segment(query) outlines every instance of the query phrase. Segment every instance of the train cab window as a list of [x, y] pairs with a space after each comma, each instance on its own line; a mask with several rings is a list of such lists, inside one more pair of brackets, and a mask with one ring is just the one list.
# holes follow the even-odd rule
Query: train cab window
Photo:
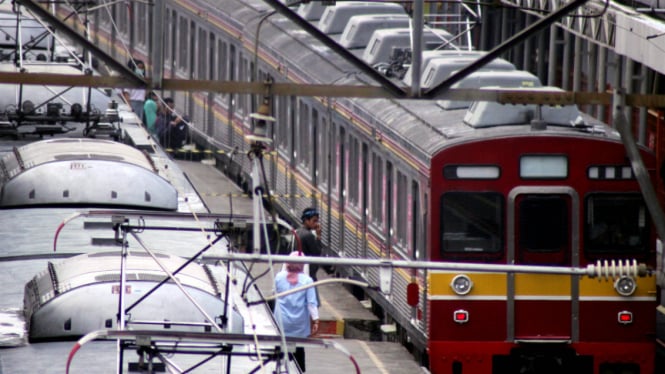
[[441, 197], [441, 225], [442, 241], [441, 246], [443, 254], [452, 252], [461, 253], [495, 253], [503, 250], [504, 245], [503, 232], [504, 202], [503, 196], [499, 193], [493, 192], [448, 192]]
[[586, 202], [584, 241], [586, 254], [623, 253], [644, 253], [648, 250], [647, 245], [650, 232], [649, 217], [645, 203], [642, 197], [636, 194], [595, 194], [587, 197]]

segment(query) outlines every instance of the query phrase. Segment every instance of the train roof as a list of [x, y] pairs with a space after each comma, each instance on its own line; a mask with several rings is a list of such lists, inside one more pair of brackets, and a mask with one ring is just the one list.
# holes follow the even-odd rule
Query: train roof
[[311, 22], [320, 20], [321, 17], [328, 6], [323, 4], [323, 2], [317, 1], [311, 1], [309, 2], [300, 4], [296, 12], [302, 18]]
[[[421, 53], [421, 73], [429, 63], [431, 60], [438, 59], [471, 58], [475, 58], [476, 59], [481, 57], [487, 52], [481, 51], [453, 50], [428, 50]], [[408, 68], [402, 81], [409, 86], [412, 84], [412, 64]]]
[[63, 138], [40, 141], [18, 147], [0, 159], [1, 181], [0, 207], [22, 207], [34, 205], [74, 205], [81, 204], [126, 206], [165, 210], [176, 210], [178, 206], [178, 194], [174, 186], [161, 176], [150, 158], [137, 149], [111, 140], [99, 139], [71, 139]]
[[[431, 59], [423, 71], [421, 82], [421, 87], [425, 89], [436, 87], [455, 72], [470, 65], [478, 59], [475, 57], [453, 57], [449, 58], [441, 58]], [[511, 71], [515, 70], [515, 66], [506, 60], [501, 58], [496, 58], [478, 69], [478, 71]]]
[[409, 27], [410, 23], [410, 18], [405, 14], [373, 14], [369, 15], [358, 15], [351, 17], [340, 38], [339, 44], [343, 47], [350, 49], [364, 48], [368, 45], [369, 41], [372, 36], [374, 31], [378, 29], [399, 28]]
[[[372, 66], [376, 64], [389, 61], [395, 50], [400, 49], [412, 50], [412, 46], [411, 42], [412, 36], [412, 30], [408, 28], [391, 28], [389, 29], [379, 29], [374, 31], [364, 51], [362, 59], [367, 63]], [[449, 49], [452, 47], [449, 42], [453, 37], [451, 34], [443, 30], [435, 29], [425, 29], [422, 38], [425, 49], [434, 49], [442, 47]]]
[[333, 6], [326, 7], [319, 22], [318, 26], [321, 31], [327, 34], [339, 34], [343, 32], [351, 17], [362, 14], [406, 14], [402, 5], [395, 3], [371, 2], [360, 2], [350, 1], [348, 2], [341, 2]]
[[[483, 127], [481, 131], [464, 122], [466, 109], [446, 110], [432, 100], [386, 99], [356, 99], [338, 98], [333, 101], [369, 125], [375, 134], [393, 134], [385, 138], [399, 144], [405, 151], [425, 164], [438, 152], [448, 144], [470, 137], [482, 137], [488, 134], [503, 135], [522, 133], [531, 130], [529, 121], [519, 125]], [[273, 16], [264, 24], [260, 36], [262, 48], [269, 49], [276, 59], [288, 65], [289, 76], [299, 81], [315, 84], [363, 85], [375, 84], [366, 75], [359, 73], [354, 66], [311, 36], [283, 17]], [[587, 127], [560, 126], [548, 128], [549, 133], [555, 132], [564, 133], [601, 133], [619, 140], [617, 134], [589, 116], [580, 115], [591, 126]], [[482, 52], [449, 51], [454, 56], [467, 55], [465, 64], [452, 67], [440, 62], [435, 65], [447, 68], [447, 75], [466, 66], [476, 60]], [[245, 13], [238, 13], [240, 22], [246, 22], [245, 32], [249, 38], [255, 35], [255, 21]], [[495, 70], [514, 70], [515, 66], [504, 60], [495, 63]], [[392, 33], [391, 28], [384, 31], [378, 30], [374, 33]], [[404, 83], [395, 81], [398, 86]], [[448, 60], [445, 56], [440, 61]], [[234, 19], [236, 14], [230, 14]]]
[[[529, 72], [521, 70], [503, 71], [486, 71], [483, 70], [474, 72], [452, 86], [453, 89], [460, 88], [468, 89], [473, 88], [478, 89], [483, 87], [494, 86], [506, 88], [513, 87], [517, 88], [520, 87], [532, 88], [542, 86], [539, 78]], [[473, 103], [469, 101], [455, 100], [438, 100], [438, 105], [447, 110], [467, 108]]]

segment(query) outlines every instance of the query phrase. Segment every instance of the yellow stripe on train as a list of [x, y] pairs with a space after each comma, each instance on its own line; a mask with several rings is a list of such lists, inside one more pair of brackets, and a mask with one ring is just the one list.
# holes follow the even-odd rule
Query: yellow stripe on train
[[[504, 273], [487, 273], [433, 271], [428, 274], [428, 295], [430, 299], [466, 298], [473, 299], [504, 299], [508, 289], [508, 276]], [[515, 299], [565, 299], [571, 297], [572, 279], [569, 275], [531, 274], [515, 274], [514, 279]], [[581, 277], [579, 281], [579, 297], [583, 300], [595, 300], [623, 298], [616, 291], [614, 287], [614, 280], [597, 279], [585, 277]], [[647, 300], [656, 299], [656, 282], [655, 277], [644, 277], [635, 279], [637, 286], [636, 291], [629, 297]], [[464, 274], [470, 278], [473, 283], [471, 291], [466, 296], [459, 296], [451, 289], [451, 282], [459, 274]]]

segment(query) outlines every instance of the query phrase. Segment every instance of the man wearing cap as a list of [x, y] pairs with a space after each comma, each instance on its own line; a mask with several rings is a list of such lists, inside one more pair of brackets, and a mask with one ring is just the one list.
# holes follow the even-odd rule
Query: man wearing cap
[[[322, 252], [321, 237], [321, 227], [319, 221], [320, 212], [316, 209], [311, 207], [303, 211], [301, 216], [302, 226], [296, 230], [296, 234], [299, 240], [300, 248], [306, 256], [321, 256]], [[316, 283], [317, 279], [316, 274], [319, 265], [309, 264], [309, 275]]]

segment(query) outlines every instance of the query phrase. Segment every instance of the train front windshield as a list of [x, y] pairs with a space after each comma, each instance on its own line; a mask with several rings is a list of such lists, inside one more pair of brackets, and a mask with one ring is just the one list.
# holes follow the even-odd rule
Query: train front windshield
[[[448, 192], [441, 196], [441, 254], [444, 258], [454, 254], [497, 254], [505, 250], [506, 228], [506, 206], [504, 198], [501, 194], [493, 192]], [[585, 218], [582, 235], [584, 247], [583, 252], [588, 257], [611, 254], [646, 255], [650, 232], [650, 223], [647, 209], [642, 197], [637, 194], [613, 194], [606, 193], [588, 195], [584, 201], [584, 210]], [[517, 252], [533, 253], [558, 252], [564, 254], [570, 250], [570, 235], [572, 228], [570, 200], [567, 195], [553, 194], [525, 194], [516, 200], [515, 205]]]
[[623, 253], [632, 255], [639, 254], [647, 254], [647, 245], [650, 233], [649, 215], [643, 199], [639, 194], [593, 194], [586, 199], [585, 244], [587, 254]]
[[451, 192], [443, 195], [441, 202], [442, 222], [442, 252], [451, 252], [496, 253], [502, 251], [504, 246], [503, 233], [504, 200], [502, 194], [490, 192]]

